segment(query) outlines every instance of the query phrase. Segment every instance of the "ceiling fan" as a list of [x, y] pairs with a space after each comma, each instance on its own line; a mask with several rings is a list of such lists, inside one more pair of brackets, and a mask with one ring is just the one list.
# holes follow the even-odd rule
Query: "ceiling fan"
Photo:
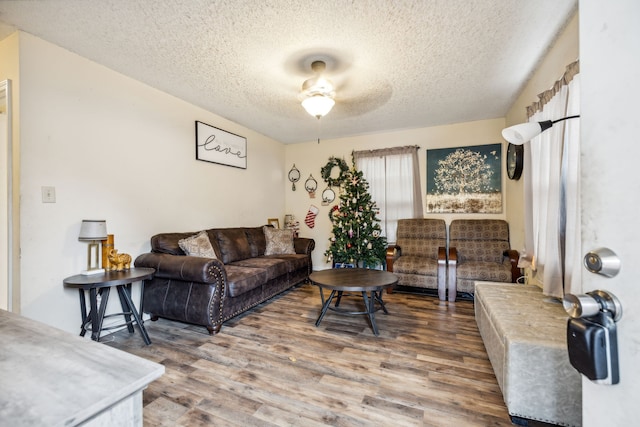
[[329, 113], [335, 104], [335, 91], [333, 83], [322, 75], [326, 69], [326, 62], [317, 60], [311, 63], [311, 68], [315, 76], [304, 81], [301, 94], [303, 108], [311, 115], [319, 119]]

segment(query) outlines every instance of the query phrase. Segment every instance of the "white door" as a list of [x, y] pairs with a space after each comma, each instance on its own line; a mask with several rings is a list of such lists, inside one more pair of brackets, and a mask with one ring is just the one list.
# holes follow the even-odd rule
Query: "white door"
[[640, 426], [638, 415], [640, 400], [640, 104], [640, 3], [636, 0], [618, 0], [602, 1], [586, 0], [579, 3], [580, 31], [581, 108], [582, 159], [581, 164], [582, 226], [582, 253], [604, 246], [617, 253], [622, 263], [621, 271], [617, 276], [610, 278], [583, 272], [583, 292], [599, 289], [607, 290], [619, 298], [623, 308], [623, 315], [617, 325], [620, 374], [620, 382], [616, 385], [596, 385], [583, 377], [583, 426], [588, 427], [613, 426]]

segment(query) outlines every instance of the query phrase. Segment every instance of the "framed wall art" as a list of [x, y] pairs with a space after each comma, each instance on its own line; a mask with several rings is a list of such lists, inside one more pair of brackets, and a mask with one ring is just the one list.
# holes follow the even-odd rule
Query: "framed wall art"
[[502, 143], [484, 145], [427, 150], [427, 188], [426, 207], [428, 213], [502, 213], [502, 181], [501, 164]]
[[277, 218], [269, 218], [268, 221], [268, 225], [270, 225], [274, 227], [275, 229], [279, 229], [280, 228], [279, 219]]
[[247, 143], [246, 138], [223, 130], [196, 120], [196, 159], [209, 162], [245, 169], [247, 168]]

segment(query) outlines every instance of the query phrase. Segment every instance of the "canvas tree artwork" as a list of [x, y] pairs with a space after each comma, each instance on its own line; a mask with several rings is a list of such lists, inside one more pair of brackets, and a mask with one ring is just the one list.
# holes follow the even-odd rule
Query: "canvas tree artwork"
[[501, 143], [487, 145], [427, 150], [427, 196], [426, 205], [428, 213], [502, 213]]

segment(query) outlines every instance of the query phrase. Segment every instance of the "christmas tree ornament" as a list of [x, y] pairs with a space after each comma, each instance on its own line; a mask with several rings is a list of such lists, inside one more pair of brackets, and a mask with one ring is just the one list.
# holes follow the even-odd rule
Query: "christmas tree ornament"
[[305, 224], [310, 228], [314, 228], [315, 224], [315, 218], [320, 210], [315, 206], [314, 205], [310, 205], [308, 212], [305, 218]]

